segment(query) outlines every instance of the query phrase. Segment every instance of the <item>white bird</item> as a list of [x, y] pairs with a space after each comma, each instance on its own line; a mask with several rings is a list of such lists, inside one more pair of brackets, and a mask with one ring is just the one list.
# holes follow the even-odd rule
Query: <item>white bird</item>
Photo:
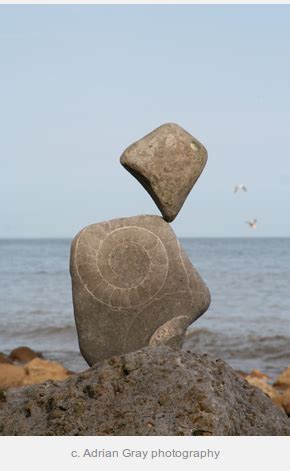
[[250, 227], [252, 229], [256, 229], [257, 225], [257, 219], [252, 220], [254, 221], [246, 221], [246, 222]]
[[247, 191], [247, 187], [246, 189], [245, 185], [241, 184], [237, 185], [236, 185], [234, 189], [234, 193], [238, 192], [239, 190], [243, 190], [245, 192]]

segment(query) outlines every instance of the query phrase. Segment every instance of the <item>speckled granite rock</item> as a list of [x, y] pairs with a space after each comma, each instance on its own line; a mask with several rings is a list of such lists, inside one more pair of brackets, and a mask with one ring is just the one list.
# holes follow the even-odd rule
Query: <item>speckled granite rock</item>
[[129, 146], [123, 153], [120, 159], [121, 164], [141, 183], [151, 196], [160, 210], [165, 220], [169, 222], [174, 220], [181, 208], [186, 198], [202, 172], [207, 160], [207, 152], [204, 146], [190, 134], [177, 124], [168, 123], [159, 127], [138, 141]]
[[109, 357], [137, 350], [148, 345], [168, 344], [177, 348], [181, 347], [186, 329], [191, 323], [207, 310], [210, 302], [210, 295], [206, 286], [192, 265], [179, 243], [170, 225], [158, 216], [138, 216], [129, 218], [116, 219], [86, 227], [73, 240], [71, 252], [71, 271], [74, 311], [80, 347], [83, 356], [90, 365]]
[[145, 349], [119, 357], [114, 357], [96, 365], [87, 371], [71, 377], [63, 382], [52, 382], [10, 390], [0, 396], [0, 434], [6, 435], [211, 435], [290, 435], [288, 418], [263, 392], [247, 383], [225, 363], [209, 356], [173, 350], [164, 346]]

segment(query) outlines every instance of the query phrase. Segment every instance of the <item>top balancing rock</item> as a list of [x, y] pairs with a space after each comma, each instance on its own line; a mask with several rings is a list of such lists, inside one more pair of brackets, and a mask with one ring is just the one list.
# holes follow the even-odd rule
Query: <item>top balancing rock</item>
[[207, 152], [204, 146], [190, 134], [178, 125], [169, 123], [159, 127], [138, 141], [129, 146], [123, 153], [120, 159], [121, 164], [139, 181], [152, 197], [167, 222], [173, 221], [179, 212], [186, 198], [202, 172], [207, 160]]

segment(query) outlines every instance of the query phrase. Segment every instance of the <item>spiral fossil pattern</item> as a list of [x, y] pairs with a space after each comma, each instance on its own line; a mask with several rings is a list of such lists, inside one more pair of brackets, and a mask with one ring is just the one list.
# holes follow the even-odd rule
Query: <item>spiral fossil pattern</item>
[[168, 257], [164, 245], [158, 236], [146, 228], [135, 226], [126, 226], [113, 229], [109, 226], [105, 229], [99, 225], [92, 225], [81, 232], [78, 239], [75, 255], [75, 259], [78, 275], [85, 289], [96, 299], [104, 304], [113, 308], [126, 308], [135, 307], [149, 303], [158, 293], [165, 283], [168, 271]]
[[79, 232], [73, 241], [71, 249], [70, 269], [72, 280], [74, 311], [81, 352], [89, 365], [113, 356], [140, 349], [147, 345], [158, 345], [167, 344], [176, 348], [180, 348], [188, 325], [202, 314], [208, 307], [210, 298], [208, 290], [182, 249], [171, 227], [160, 216], [146, 215], [125, 218], [113, 219], [88, 226]]

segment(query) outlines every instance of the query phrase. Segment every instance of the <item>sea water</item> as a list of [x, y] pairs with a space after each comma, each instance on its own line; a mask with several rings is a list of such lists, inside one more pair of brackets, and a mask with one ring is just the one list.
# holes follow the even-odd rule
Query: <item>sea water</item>
[[[187, 350], [208, 353], [225, 360], [236, 369], [246, 372], [257, 368], [268, 374], [273, 378], [290, 364], [290, 238], [195, 238], [193, 239], [180, 239], [184, 249], [210, 289], [212, 300], [209, 310], [191, 326], [184, 346]], [[58, 360], [71, 370], [80, 371], [88, 367], [79, 352], [73, 313], [69, 264], [70, 239], [12, 240], [2, 240], [0, 242], [0, 351], [7, 353], [18, 346], [25, 345], [43, 353], [46, 358]]]

